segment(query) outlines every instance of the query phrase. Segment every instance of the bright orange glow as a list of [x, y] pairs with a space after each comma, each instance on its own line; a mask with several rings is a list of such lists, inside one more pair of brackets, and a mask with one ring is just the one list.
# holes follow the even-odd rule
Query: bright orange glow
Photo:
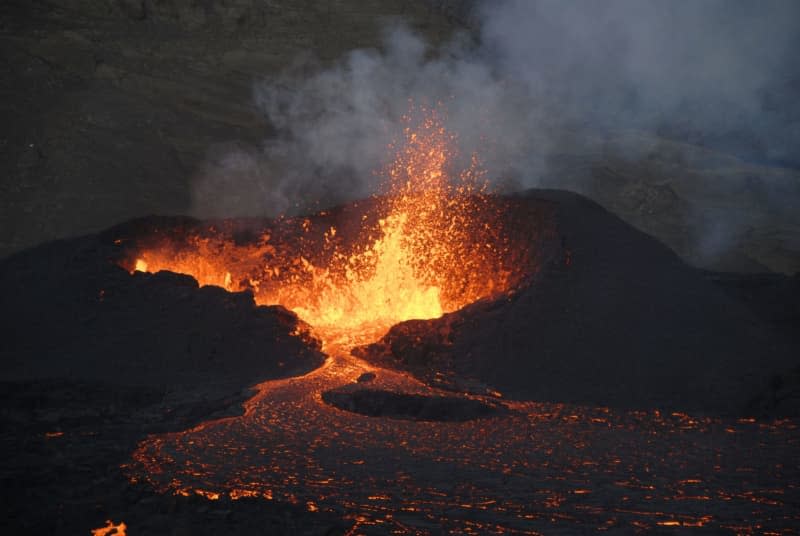
[[116, 525], [110, 520], [106, 520], [106, 526], [90, 530], [92, 535], [93, 536], [126, 536], [126, 531], [127, 527], [124, 522], [120, 522], [120, 523]]
[[354, 220], [362, 222], [358, 229], [339, 229], [335, 214], [324, 212], [305, 218], [280, 220], [274, 229], [261, 230], [259, 236], [245, 243], [231, 239], [219, 228], [209, 229], [208, 233], [158, 241], [155, 245], [139, 249], [133, 262], [134, 270], [154, 272], [165, 270], [192, 275], [202, 285], [216, 285], [231, 291], [252, 290], [259, 305], [280, 304], [297, 313], [326, 342], [349, 340], [369, 341], [385, 332], [392, 324], [411, 319], [430, 319], [460, 308], [479, 299], [509, 291], [515, 282], [505, 257], [508, 249], [501, 238], [476, 157], [465, 170], [452, 172], [457, 138], [446, 130], [437, 111], [425, 111], [424, 119], [415, 123], [409, 115], [402, 139], [391, 147], [396, 156], [384, 172], [387, 194], [370, 200]]

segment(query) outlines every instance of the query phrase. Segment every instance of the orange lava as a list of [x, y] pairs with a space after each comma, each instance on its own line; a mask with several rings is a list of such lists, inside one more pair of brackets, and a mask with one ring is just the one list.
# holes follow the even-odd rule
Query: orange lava
[[126, 532], [127, 528], [126, 524], [123, 522], [115, 525], [111, 520], [106, 520], [106, 526], [95, 529], [91, 531], [92, 536], [126, 536]]
[[476, 156], [466, 170], [452, 171], [457, 138], [446, 130], [436, 110], [424, 110], [425, 117], [417, 123], [408, 115], [402, 140], [391, 147], [397, 156], [384, 172], [386, 195], [373, 197], [370, 207], [360, 216], [361, 225], [342, 234], [325, 211], [311, 217], [280, 220], [284, 227], [292, 228], [299, 239], [286, 242], [271, 236], [275, 229], [262, 231], [257, 239], [243, 244], [220, 232], [157, 241], [138, 251], [128, 267], [131, 271], [157, 272], [163, 270], [192, 275], [202, 285], [216, 285], [231, 291], [252, 290], [258, 305], [284, 305], [314, 327], [315, 333], [327, 342], [344, 340], [366, 342], [375, 338], [396, 323], [411, 319], [430, 319], [458, 309], [481, 298], [508, 292], [516, 283], [508, 263], [507, 247], [497, 227]]

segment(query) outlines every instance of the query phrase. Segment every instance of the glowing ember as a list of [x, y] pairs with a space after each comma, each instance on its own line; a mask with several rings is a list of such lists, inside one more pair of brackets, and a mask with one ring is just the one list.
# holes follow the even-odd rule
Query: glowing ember
[[110, 520], [106, 520], [106, 526], [94, 529], [91, 532], [92, 536], [126, 536], [127, 525], [123, 522], [116, 525]]
[[183, 237], [177, 241], [164, 241], [138, 251], [132, 270], [154, 272], [165, 270], [192, 275], [202, 285], [215, 285], [234, 291], [250, 289], [260, 305], [282, 304], [312, 325], [324, 341], [374, 339], [392, 325], [405, 320], [435, 318], [482, 298], [508, 291], [514, 285], [510, 269], [505, 266], [498, 229], [490, 224], [493, 219], [476, 157], [469, 168], [459, 173], [450, 173], [457, 139], [445, 129], [437, 112], [427, 110], [425, 119], [412, 128], [412, 117], [407, 117], [402, 143], [393, 146], [397, 158], [385, 171], [388, 195], [374, 198], [368, 211], [361, 215], [361, 226], [349, 240], [343, 239], [337, 227], [324, 221], [325, 212], [312, 219], [282, 220], [302, 237], [293, 248], [274, 240], [269, 231], [265, 231], [256, 243], [242, 244], [220, 235]]

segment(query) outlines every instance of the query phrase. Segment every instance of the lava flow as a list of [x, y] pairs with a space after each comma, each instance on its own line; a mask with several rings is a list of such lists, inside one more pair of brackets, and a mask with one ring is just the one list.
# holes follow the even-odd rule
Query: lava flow
[[[353, 346], [375, 340], [392, 325], [405, 320], [435, 318], [483, 298], [499, 299], [530, 283], [538, 265], [536, 233], [546, 233], [523, 204], [486, 193], [476, 161], [462, 173], [450, 173], [454, 142], [434, 112], [415, 128], [407, 127], [395, 161], [386, 170], [388, 186], [385, 195], [302, 218], [283, 218], [270, 222], [226, 221], [203, 223], [175, 219], [137, 240], [123, 264], [130, 272], [167, 270], [192, 275], [200, 284], [252, 292], [258, 304], [282, 304], [312, 326], [330, 359], [306, 375], [262, 382], [241, 416], [208, 421], [187, 431], [150, 436], [138, 446], [126, 471], [132, 481], [145, 481], [160, 492], [200, 496], [220, 502], [249, 498], [284, 501], [337, 514], [353, 523], [351, 534], [533, 534], [614, 529], [623, 534], [669, 527], [750, 533], [784, 529], [800, 522], [795, 510], [800, 488], [784, 485], [782, 474], [797, 470], [782, 463], [800, 442], [797, 426], [789, 421], [765, 425], [750, 420], [731, 422], [676, 413], [621, 411], [504, 399], [499, 392], [447, 393], [398, 370], [379, 368], [350, 354]], [[351, 393], [429, 401], [463, 399], [488, 411], [462, 420], [374, 417], [344, 408]], [[331, 393], [344, 404], [330, 405]]]
[[384, 171], [387, 194], [373, 198], [358, 217], [359, 227], [342, 229], [329, 221], [335, 214], [326, 211], [309, 218], [281, 219], [276, 228], [259, 230], [256, 240], [243, 242], [215, 228], [203, 235], [160, 237], [138, 250], [128, 269], [153, 272], [164, 270], [192, 275], [202, 285], [217, 285], [231, 291], [252, 290], [258, 305], [280, 304], [297, 313], [325, 343], [343, 339], [353, 343], [373, 340], [393, 325], [406, 320], [435, 318], [485, 297], [494, 297], [513, 289], [522, 272], [499, 225], [476, 158], [461, 173], [451, 173], [456, 138], [446, 130], [438, 113], [430, 110], [414, 129], [409, 116], [402, 141], [395, 146], [396, 158]]

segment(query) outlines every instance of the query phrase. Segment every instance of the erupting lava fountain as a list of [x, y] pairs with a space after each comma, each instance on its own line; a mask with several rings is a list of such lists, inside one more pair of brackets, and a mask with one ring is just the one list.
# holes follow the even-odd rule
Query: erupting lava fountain
[[469, 168], [450, 174], [456, 152], [456, 136], [445, 129], [439, 112], [424, 109], [424, 118], [415, 123], [410, 115], [406, 116], [402, 141], [391, 146], [397, 157], [383, 172], [386, 194], [372, 198], [367, 211], [360, 215], [358, 229], [344, 233], [326, 222], [327, 211], [308, 218], [282, 219], [284, 233], [297, 235], [286, 244], [272, 235], [276, 230], [262, 230], [256, 240], [244, 243], [222, 233], [199, 235], [159, 238], [138, 250], [127, 269], [154, 272], [164, 270], [191, 275], [202, 285], [217, 285], [231, 291], [252, 290], [258, 305], [284, 305], [311, 326], [324, 343], [364, 344], [381, 336], [390, 326], [406, 320], [436, 318], [484, 297], [495, 297], [511, 291], [523, 277], [519, 267], [513, 267], [508, 239], [504, 237], [476, 155], [472, 156]]

